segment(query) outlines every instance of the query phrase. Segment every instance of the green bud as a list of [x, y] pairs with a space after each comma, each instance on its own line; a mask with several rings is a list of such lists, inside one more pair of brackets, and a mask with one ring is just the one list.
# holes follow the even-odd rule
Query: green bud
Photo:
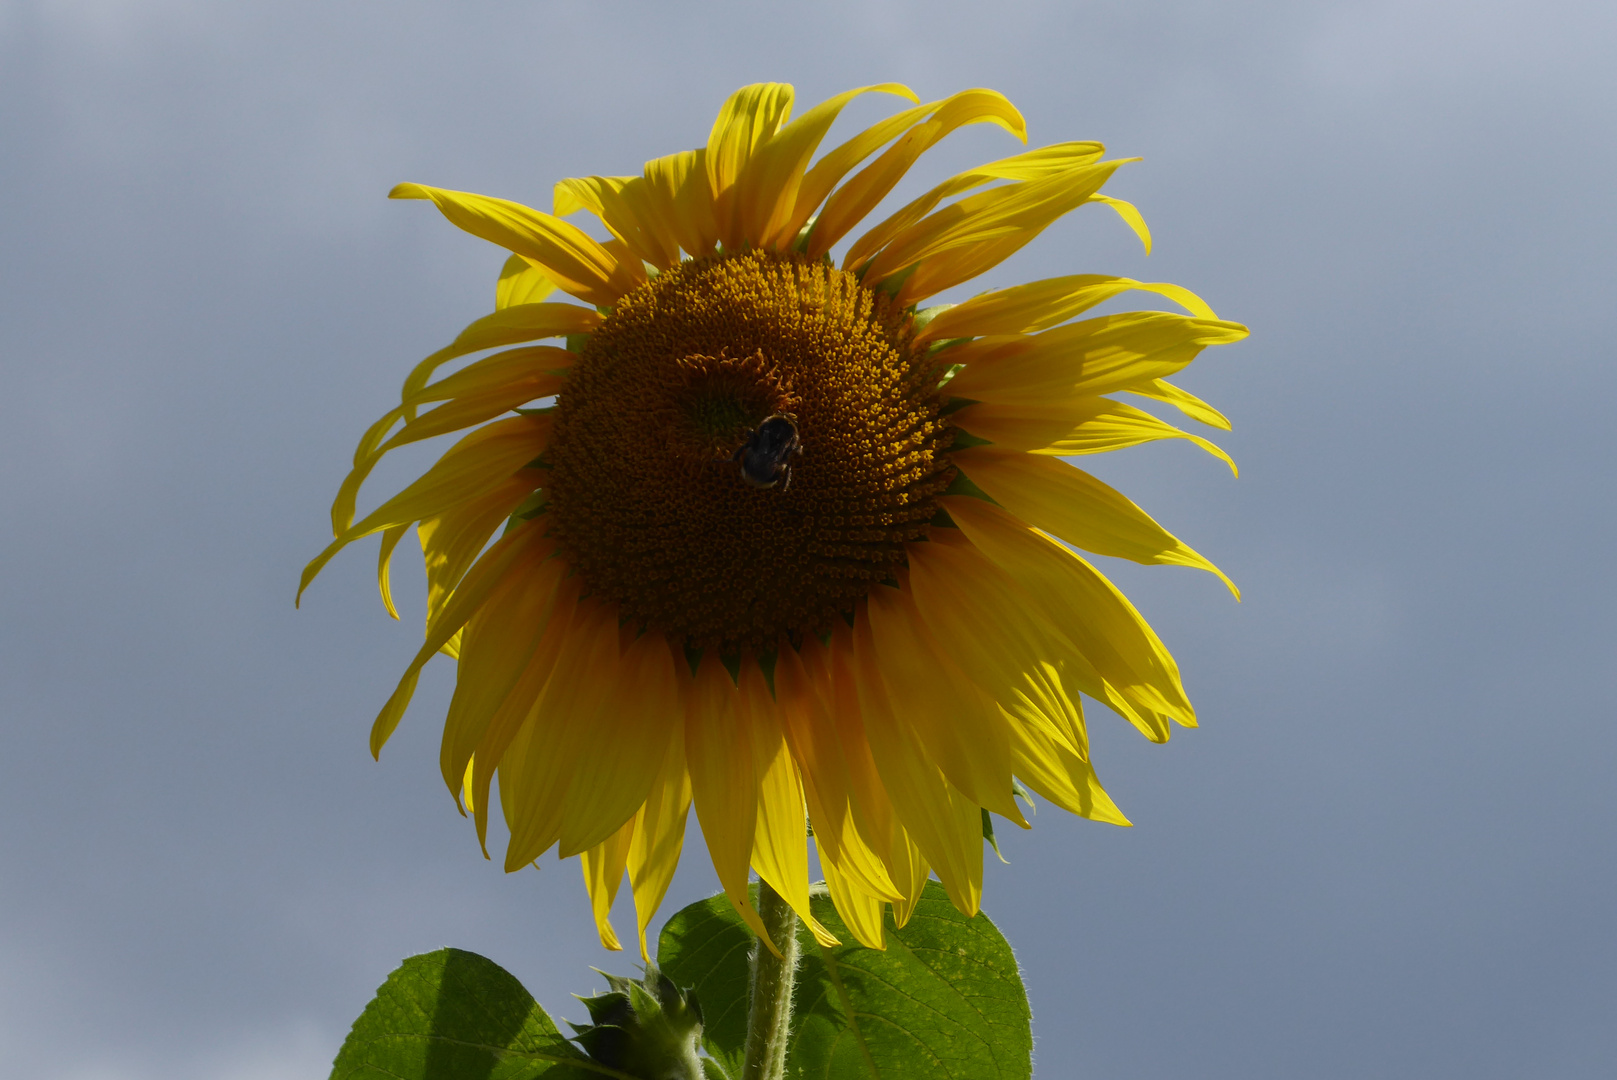
[[682, 991], [652, 963], [647, 963], [644, 979], [636, 980], [601, 972], [612, 989], [600, 995], [578, 998], [590, 1014], [590, 1025], [569, 1024], [575, 1031], [574, 1039], [594, 1061], [645, 1080], [704, 1080], [704, 1070], [697, 1053], [702, 1033], [702, 1014], [694, 991]]

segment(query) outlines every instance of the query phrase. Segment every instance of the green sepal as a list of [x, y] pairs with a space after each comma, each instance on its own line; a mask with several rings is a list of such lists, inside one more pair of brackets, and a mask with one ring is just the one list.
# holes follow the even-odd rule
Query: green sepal
[[912, 324], [913, 330], [918, 333], [924, 329], [934, 318], [957, 305], [950, 303], [945, 303], [918, 310], [913, 317]]
[[975, 340], [971, 337], [958, 337], [931, 343], [928, 347], [925, 354], [928, 359], [933, 358], [946, 349]]
[[565, 335], [565, 347], [567, 351], [580, 355], [592, 335], [588, 332]]
[[957, 468], [955, 477], [948, 487], [940, 494], [944, 496], [955, 495], [967, 496], [980, 499], [998, 506], [997, 502], [967, 477], [965, 473]]
[[976, 436], [957, 426], [954, 430], [954, 439], [949, 449], [963, 449], [976, 446], [994, 445], [993, 441]]
[[775, 697], [775, 673], [778, 661], [778, 652], [773, 649], [760, 649], [755, 654], [758, 665], [765, 679], [772, 697]]
[[983, 839], [992, 847], [995, 854], [1002, 863], [1008, 864], [1009, 860], [1004, 857], [997, 843], [991, 813], [986, 809], [981, 809]]

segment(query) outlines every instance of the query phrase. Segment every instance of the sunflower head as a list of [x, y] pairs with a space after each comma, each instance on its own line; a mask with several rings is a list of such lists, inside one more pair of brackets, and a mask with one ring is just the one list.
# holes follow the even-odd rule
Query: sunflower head
[[[1150, 245], [1135, 208], [1099, 192], [1118, 166], [1096, 142], [1068, 142], [1022, 152], [951, 177], [849, 238], [931, 145], [965, 124], [992, 123], [1026, 142], [1023, 119], [1001, 94], [973, 89], [928, 104], [892, 83], [845, 92], [792, 120], [792, 88], [768, 83], [735, 92], [702, 147], [649, 161], [640, 176], [571, 178], [556, 185], [553, 213], [486, 196], [405, 183], [393, 196], [432, 200], [453, 223], [508, 250], [494, 309], [408, 375], [400, 401], [365, 434], [333, 509], [334, 542], [306, 569], [304, 584], [346, 543], [381, 532], [380, 586], [389, 610], [388, 559], [413, 524], [427, 562], [427, 639], [372, 729], [376, 751], [399, 722], [424, 662], [441, 650], [460, 664], [440, 754], [444, 778], [486, 842], [489, 805], [497, 801], [509, 831], [505, 865], [516, 870], [551, 849], [580, 857], [604, 944], [618, 947], [608, 914], [627, 869], [642, 941], [679, 858], [686, 816], [694, 804], [720, 883], [760, 935], [746, 881], [756, 871], [829, 942], [808, 911], [808, 825], [831, 898], [856, 938], [880, 948], [885, 907], [902, 923], [934, 872], [963, 911], [977, 910], [989, 813], [1026, 827], [1012, 791], [1029, 789], [1084, 817], [1127, 824], [1093, 776], [1080, 701], [1087, 695], [1158, 741], [1195, 719], [1171, 657], [1131, 604], [1077, 551], [1218, 571], [1118, 492], [1063, 459], [1175, 437], [1228, 459], [1216, 446], [1114, 396], [1121, 392], [1227, 428], [1217, 411], [1168, 381], [1204, 348], [1246, 336], [1183, 287], [1082, 273], [979, 294], [956, 305], [922, 305], [1000, 263], [1061, 216], [1091, 202], [1111, 207]], [[356, 523], [357, 490], [383, 454], [406, 443], [469, 429], [433, 468]], [[913, 103], [823, 153], [820, 146], [844, 104], [875, 90]], [[1127, 291], [1155, 293], [1184, 309], [1078, 316]], [[565, 219], [583, 211], [597, 224], [592, 234]]]

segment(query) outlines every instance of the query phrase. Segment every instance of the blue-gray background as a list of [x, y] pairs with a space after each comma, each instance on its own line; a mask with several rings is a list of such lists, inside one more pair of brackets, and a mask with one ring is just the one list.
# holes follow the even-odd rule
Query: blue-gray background
[[[325, 542], [326, 507], [360, 430], [389, 403], [407, 366], [489, 308], [500, 255], [417, 204], [382, 199], [400, 179], [475, 190], [545, 205], [557, 177], [637, 171], [642, 159], [700, 143], [722, 98], [743, 81], [790, 80], [805, 104], [860, 83], [900, 79], [930, 98], [976, 84], [1002, 89], [1026, 111], [1034, 143], [1088, 137], [1141, 157], [1107, 189], [1140, 204], [1159, 240], [1150, 259], [1103, 208], [1076, 213], [992, 277], [993, 284], [1083, 270], [1182, 282], [1255, 331], [1249, 343], [1206, 353], [1182, 380], [1231, 414], [1241, 479], [1185, 444], [1127, 451], [1099, 468], [1245, 586], [1240, 606], [1207, 574], [1123, 566], [1116, 573], [1177, 652], [1205, 726], [1153, 747], [1107, 715], [1093, 716], [1100, 775], [1138, 827], [1124, 831], [1043, 812], [990, 868], [986, 906], [1020, 950], [1035, 1013], [1039, 1076], [1115, 1078], [1575, 1078], [1617, 1076], [1617, 822], [1613, 813], [1612, 373], [1614, 26], [1610, 5], [1410, 1], [1365, 3], [399, 3], [11, 0], [0, 4], [0, 1018], [0, 1074], [46, 1080], [270, 1080], [319, 1076], [372, 989], [401, 956], [450, 943], [495, 955], [563, 1015], [596, 983], [586, 965], [629, 970], [595, 944], [574, 862], [508, 876], [484, 861], [436, 777], [436, 720], [453, 669], [443, 660], [379, 766], [365, 752], [367, 725], [419, 638], [418, 572], [399, 559], [407, 618], [393, 624], [373, 597], [371, 547], [336, 562], [295, 613], [290, 598], [300, 565]], [[930, 156], [925, 181], [1017, 148], [1003, 132], [976, 127]], [[713, 888], [696, 834], [666, 912]], [[866, 122], [890, 106], [872, 97], [848, 111]]]

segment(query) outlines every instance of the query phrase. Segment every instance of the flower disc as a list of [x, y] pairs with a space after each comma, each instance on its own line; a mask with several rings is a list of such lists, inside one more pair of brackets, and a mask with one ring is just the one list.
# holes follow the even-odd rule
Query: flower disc
[[[618, 604], [625, 621], [697, 647], [772, 647], [782, 635], [824, 634], [875, 583], [890, 579], [904, 559], [904, 543], [923, 538], [953, 471], [944, 451], [953, 435], [938, 414], [937, 371], [910, 348], [909, 317], [850, 274], [802, 257], [754, 251], [684, 262], [625, 295], [587, 343], [559, 396], [548, 461], [551, 532], [590, 591]], [[786, 459], [790, 479], [764, 489], [748, 483], [732, 458], [761, 422], [777, 414], [794, 421], [802, 451]]]

